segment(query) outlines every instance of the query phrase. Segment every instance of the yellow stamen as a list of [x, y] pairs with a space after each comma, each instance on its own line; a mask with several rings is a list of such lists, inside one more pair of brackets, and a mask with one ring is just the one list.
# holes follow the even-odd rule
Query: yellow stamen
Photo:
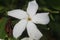
[[28, 21], [31, 21], [31, 18], [29, 16]]

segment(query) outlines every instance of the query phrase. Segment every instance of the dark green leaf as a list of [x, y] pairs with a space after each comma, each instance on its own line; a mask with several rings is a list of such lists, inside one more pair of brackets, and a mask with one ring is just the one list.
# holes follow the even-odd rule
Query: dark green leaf
[[60, 10], [60, 0], [45, 0], [45, 1], [48, 6], [53, 8], [57, 10]]
[[5, 38], [6, 34], [5, 29], [5, 25], [7, 21], [7, 18], [3, 17], [5, 18], [0, 19], [0, 38]]

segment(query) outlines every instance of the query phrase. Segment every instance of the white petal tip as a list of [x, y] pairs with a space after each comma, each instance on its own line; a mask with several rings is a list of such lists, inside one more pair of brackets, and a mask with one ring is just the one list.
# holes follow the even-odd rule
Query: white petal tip
[[49, 12], [45, 13], [43, 14], [49, 15]]
[[13, 17], [13, 12], [12, 11], [8, 11], [8, 14], [6, 14]]
[[43, 34], [39, 35], [41, 36], [40, 39], [43, 35]]
[[33, 0], [32, 2], [37, 4], [36, 1], [37, 0]]
[[17, 36], [16, 36], [13, 32], [13, 37], [17, 39], [19, 37]]
[[34, 4], [33, 3], [38, 6], [37, 2], [35, 1], [37, 0], [34, 0], [30, 2], [30, 3]]
[[36, 37], [36, 40], [38, 40], [42, 38], [43, 36], [43, 35], [40, 31], [40, 35], [39, 33], [38, 37]]
[[48, 14], [49, 14], [49, 12], [45, 13]]
[[9, 17], [11, 15], [9, 10], [8, 13]]

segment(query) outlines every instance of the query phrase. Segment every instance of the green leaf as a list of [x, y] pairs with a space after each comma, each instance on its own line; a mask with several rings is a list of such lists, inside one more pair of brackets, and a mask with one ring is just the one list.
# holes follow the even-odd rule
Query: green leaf
[[4, 9], [4, 7], [2, 6], [0, 6], [0, 11]]
[[37, 0], [37, 2], [41, 8], [42, 5], [43, 7], [47, 5], [46, 4], [44, 0]]
[[45, 0], [45, 1], [48, 6], [53, 8], [57, 10], [60, 10], [60, 0]]
[[6, 34], [5, 29], [5, 25], [7, 21], [7, 18], [3, 17], [5, 18], [0, 19], [0, 38], [5, 38]]
[[60, 40], [60, 14], [53, 14], [52, 16], [54, 17], [55, 21], [52, 21], [51, 19], [49, 26], [51, 30], [50, 30], [52, 34], [56, 39], [57, 37], [57, 40]]

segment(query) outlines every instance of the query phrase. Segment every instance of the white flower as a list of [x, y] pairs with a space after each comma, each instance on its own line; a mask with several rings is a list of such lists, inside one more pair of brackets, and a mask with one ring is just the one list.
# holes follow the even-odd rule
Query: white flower
[[4, 40], [5, 39], [0, 39], [0, 40]]
[[22, 35], [22, 34], [26, 27], [29, 37], [30, 37], [34, 39], [40, 39], [42, 37], [42, 33], [40, 32], [35, 24], [35, 23], [38, 24], [44, 24], [44, 25], [49, 23], [49, 19], [48, 14], [50, 13], [36, 13], [38, 8], [38, 3], [37, 5], [36, 1], [32, 1], [30, 2], [29, 2], [27, 10], [27, 12], [24, 11], [20, 9], [14, 10], [8, 12], [8, 15], [16, 18], [21, 19], [14, 27], [13, 31], [13, 35], [16, 39], [17, 38]]
[[26, 37], [20, 40], [35, 40], [29, 37]]

